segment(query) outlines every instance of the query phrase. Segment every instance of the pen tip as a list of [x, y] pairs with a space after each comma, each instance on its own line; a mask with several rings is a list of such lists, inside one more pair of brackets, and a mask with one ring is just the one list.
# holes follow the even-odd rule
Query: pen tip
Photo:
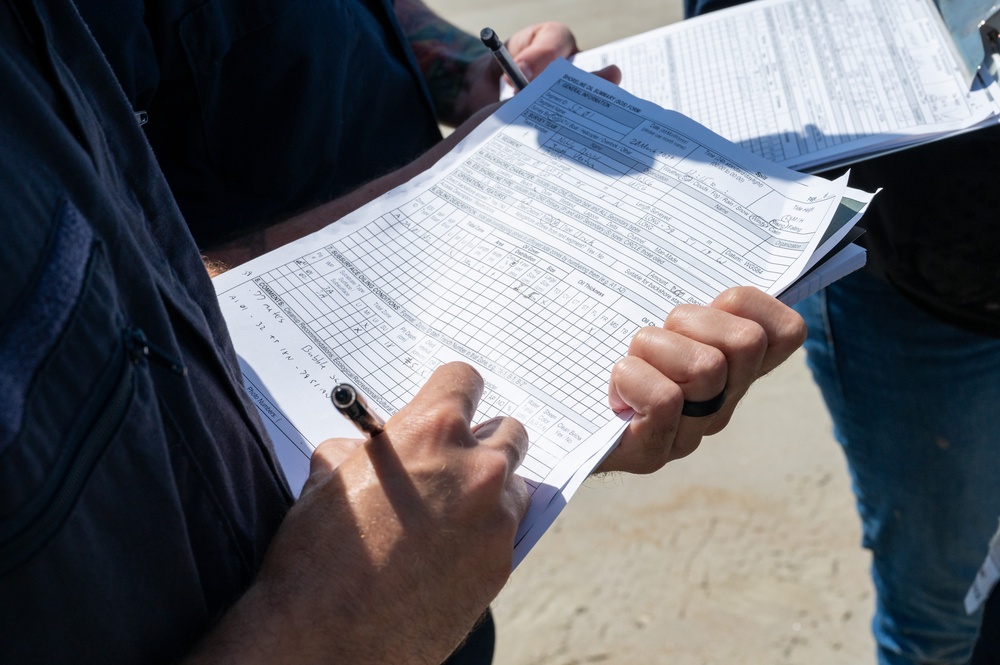
[[497, 49], [501, 45], [499, 40], [494, 31], [491, 28], [487, 27], [481, 30], [480, 36], [483, 43], [493, 50]]
[[355, 400], [356, 394], [352, 386], [344, 384], [339, 384], [335, 386], [332, 395], [332, 400], [335, 406], [339, 408], [345, 408], [350, 406]]

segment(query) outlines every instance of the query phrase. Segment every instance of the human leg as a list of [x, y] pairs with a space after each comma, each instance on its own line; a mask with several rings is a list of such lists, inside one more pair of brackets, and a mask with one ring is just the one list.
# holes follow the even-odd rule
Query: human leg
[[981, 617], [965, 615], [962, 600], [984, 556], [1000, 504], [1000, 434], [996, 431], [1000, 410], [1000, 340], [973, 335], [937, 321], [909, 303], [886, 284], [864, 273], [853, 274], [797, 307], [809, 325], [808, 362], [832, 416], [836, 435], [847, 457], [863, 528], [864, 546], [873, 551], [872, 575], [878, 599], [873, 625], [881, 665], [924, 663], [959, 664], [968, 661]]

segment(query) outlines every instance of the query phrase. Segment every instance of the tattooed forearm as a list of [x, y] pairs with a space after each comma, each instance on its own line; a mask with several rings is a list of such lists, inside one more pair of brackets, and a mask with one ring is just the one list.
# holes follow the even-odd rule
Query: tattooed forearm
[[419, 0], [396, 0], [395, 8], [401, 24], [406, 34], [431, 93], [439, 121], [453, 125], [458, 119], [456, 115], [457, 107], [456, 103], [467, 83], [466, 74], [470, 63], [489, 51], [478, 38], [462, 31], [438, 16]]

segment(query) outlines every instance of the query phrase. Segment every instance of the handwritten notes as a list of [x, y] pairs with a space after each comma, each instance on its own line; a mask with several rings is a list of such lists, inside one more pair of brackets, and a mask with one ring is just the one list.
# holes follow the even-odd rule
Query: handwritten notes
[[407, 403], [437, 365], [459, 359], [478, 367], [487, 384], [476, 420], [512, 414], [527, 427], [532, 443], [520, 471], [533, 490], [532, 507], [520, 533], [515, 557], [520, 560], [618, 438], [628, 422], [607, 407], [607, 383], [612, 365], [626, 354], [630, 338], [641, 326], [658, 325], [678, 303], [706, 303], [728, 286], [749, 283], [776, 294], [796, 280], [826, 240], [846, 185], [787, 171], [743, 151], [687, 119], [637, 99], [561, 61], [480, 126], [434, 168], [329, 227], [216, 278], [215, 284], [243, 366], [248, 390], [267, 422], [286, 472], [297, 489], [306, 476], [310, 451], [325, 437], [357, 435], [327, 402], [330, 388], [340, 381], [353, 382], [385, 417]]

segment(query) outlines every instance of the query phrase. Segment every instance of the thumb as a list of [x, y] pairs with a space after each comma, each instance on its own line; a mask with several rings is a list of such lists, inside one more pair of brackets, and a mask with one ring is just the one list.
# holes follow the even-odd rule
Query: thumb
[[620, 68], [615, 65], [609, 65], [601, 69], [591, 73], [613, 84], [618, 85], [621, 83], [622, 75]]
[[331, 476], [341, 464], [364, 446], [364, 439], [331, 438], [324, 441], [314, 450], [310, 460], [310, 474], [301, 492], [301, 496], [308, 494], [316, 485], [320, 484]]

